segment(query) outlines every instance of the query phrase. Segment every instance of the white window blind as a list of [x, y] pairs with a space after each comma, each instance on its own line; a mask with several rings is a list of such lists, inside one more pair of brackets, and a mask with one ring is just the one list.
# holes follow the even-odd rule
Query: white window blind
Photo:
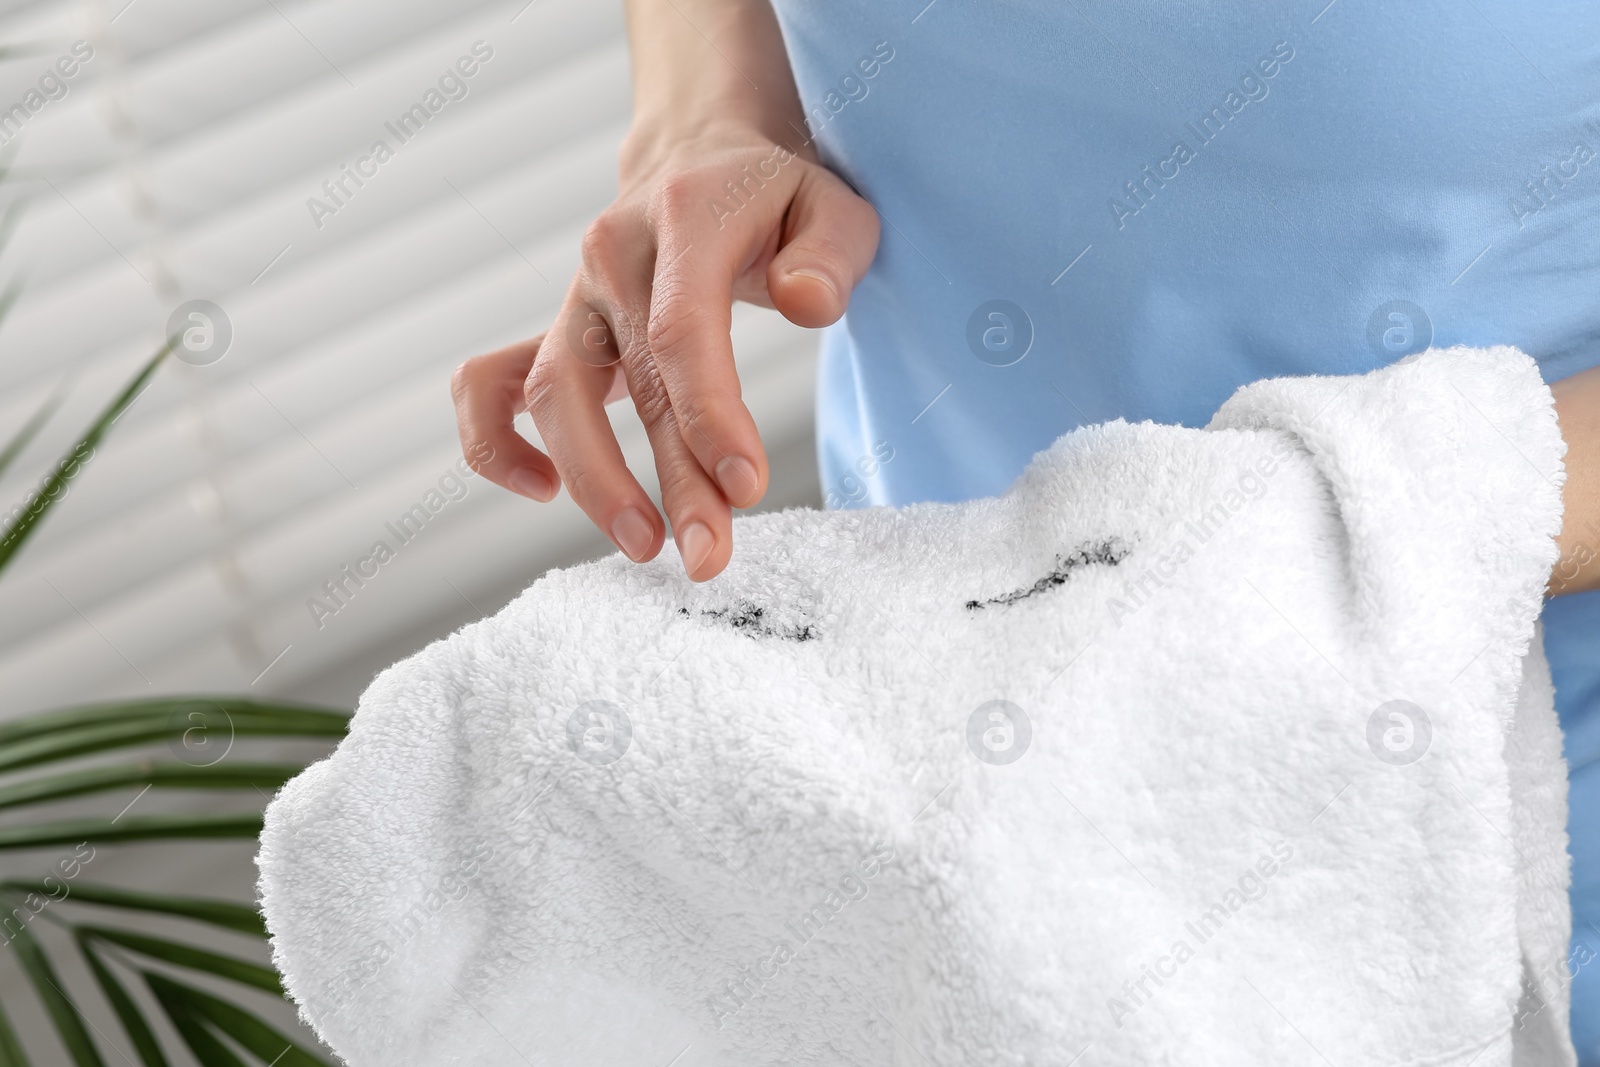
[[[619, 4], [589, 0], [314, 0], [116, 0], [76, 3], [0, 3], [0, 42], [27, 48], [0, 66], [0, 109], [19, 101], [25, 114], [0, 130], [15, 158], [0, 195], [20, 213], [0, 274], [23, 288], [0, 332], [0, 435], [7, 435], [58, 391], [66, 397], [45, 431], [0, 481], [0, 503], [8, 513], [164, 338], [173, 309], [194, 298], [214, 302], [233, 338], [224, 357], [204, 367], [169, 360], [0, 580], [0, 690], [5, 715], [114, 695], [245, 690], [350, 701], [376, 668], [502, 602], [546, 567], [611, 550], [567, 498], [541, 507], [472, 478], [461, 497], [450, 478], [458, 456], [447, 378], [460, 359], [543, 329], [570, 280], [583, 227], [615, 194], [615, 152], [627, 121], [630, 89]], [[809, 425], [815, 337], [760, 309], [740, 308], [734, 333], [745, 391], [774, 459], [774, 505], [816, 500]], [[655, 473], [631, 409], [612, 409], [634, 471], [650, 487]], [[382, 540], [394, 556], [336, 602], [325, 589]], [[403, 544], [390, 530], [419, 503], [430, 516]], [[69, 79], [56, 63], [91, 48]]]

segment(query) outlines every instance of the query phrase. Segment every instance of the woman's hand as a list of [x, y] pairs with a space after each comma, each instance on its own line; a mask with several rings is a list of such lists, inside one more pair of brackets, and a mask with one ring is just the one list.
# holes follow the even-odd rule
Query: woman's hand
[[[473, 467], [492, 481], [536, 500], [549, 501], [563, 484], [592, 521], [633, 561], [657, 555], [666, 537], [661, 515], [625, 463], [603, 405], [631, 395], [654, 453], [663, 504], [689, 577], [702, 582], [723, 570], [731, 554], [731, 508], [756, 504], [767, 489], [768, 465], [757, 428], [741, 398], [729, 334], [733, 299], [774, 307], [799, 326], [818, 327], [837, 321], [877, 250], [877, 212], [814, 159], [772, 14], [765, 2], [676, 1], [684, 13], [641, 0], [630, 7], [635, 47], [635, 126], [622, 150], [620, 196], [591, 224], [583, 240], [581, 265], [549, 332], [459, 366], [452, 382], [463, 451], [494, 458]], [[511, 420], [524, 408], [530, 412], [547, 451], [541, 453], [514, 431]], [[767, 72], [758, 94], [722, 66]], [[641, 83], [652, 78], [670, 90], [647, 99], [638, 98]], [[698, 14], [721, 47], [714, 50], [689, 21]], [[662, 52], [673, 41], [683, 52]]]

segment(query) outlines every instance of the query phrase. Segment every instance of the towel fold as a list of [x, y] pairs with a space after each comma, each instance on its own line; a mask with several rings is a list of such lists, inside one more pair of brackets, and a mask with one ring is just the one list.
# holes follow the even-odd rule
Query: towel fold
[[277, 964], [306, 1021], [353, 1067], [409, 1065], [1151, 1065], [1566, 1065], [1575, 1062], [1567, 1031], [1566, 774], [1536, 622], [1560, 524], [1563, 442], [1535, 362], [1512, 348], [1433, 350], [1359, 377], [1275, 379], [1239, 389], [1204, 430], [1116, 421], [1065, 434], [997, 499], [846, 512], [792, 511], [737, 520], [735, 558], [720, 578], [694, 586], [671, 553], [642, 567], [616, 557], [544, 576], [505, 609], [399, 662], [372, 682], [338, 751], [285, 786], [268, 810], [257, 864]]

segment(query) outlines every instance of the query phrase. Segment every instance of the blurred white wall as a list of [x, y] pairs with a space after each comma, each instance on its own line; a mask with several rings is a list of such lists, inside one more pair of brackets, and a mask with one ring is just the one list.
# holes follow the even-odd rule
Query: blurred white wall
[[[306, 601], [387, 533], [384, 526], [424, 497], [458, 458], [447, 378], [460, 359], [543, 329], [574, 270], [582, 227], [615, 193], [615, 150], [628, 118], [629, 82], [618, 0], [106, 0], [102, 3], [0, 1], [0, 42], [31, 46], [0, 66], [0, 108], [20, 100], [78, 39], [94, 49], [57, 98], [26, 118], [0, 196], [23, 207], [0, 273], [25, 285], [0, 334], [0, 441], [58, 389], [68, 396], [47, 430], [0, 482], [4, 512], [19, 504], [94, 413], [161, 343], [174, 307], [200, 297], [221, 307], [233, 333], [226, 355], [206, 367], [169, 360], [0, 582], [0, 716], [106, 696], [198, 691], [266, 692], [348, 705], [380, 667], [504, 602], [544, 570], [611, 550], [566, 497], [542, 508], [477, 479], [320, 629]], [[810, 420], [815, 337], [760, 309], [741, 308], [735, 334], [745, 389], [774, 459], [773, 506], [817, 501]], [[388, 128], [474, 46], [493, 55], [409, 142]], [[307, 202], [382, 138], [394, 152], [331, 214], [311, 212]], [[612, 409], [640, 481], [655, 484], [631, 408]]]

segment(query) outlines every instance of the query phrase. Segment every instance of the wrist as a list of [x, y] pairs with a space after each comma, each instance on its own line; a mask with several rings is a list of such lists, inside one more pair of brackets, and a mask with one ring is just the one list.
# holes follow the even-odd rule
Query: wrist
[[695, 119], [681, 114], [671, 117], [638, 116], [623, 140], [619, 154], [619, 173], [624, 189], [658, 174], [692, 168], [718, 156], [782, 145], [800, 157], [815, 161], [803, 127], [792, 128], [771, 116], [728, 110], [707, 109], [707, 117]]
[[801, 109], [779, 26], [768, 0], [628, 0], [633, 80], [633, 123], [621, 149], [621, 174], [625, 185], [670, 166], [691, 166], [718, 152], [782, 144], [801, 155], [811, 158]]

